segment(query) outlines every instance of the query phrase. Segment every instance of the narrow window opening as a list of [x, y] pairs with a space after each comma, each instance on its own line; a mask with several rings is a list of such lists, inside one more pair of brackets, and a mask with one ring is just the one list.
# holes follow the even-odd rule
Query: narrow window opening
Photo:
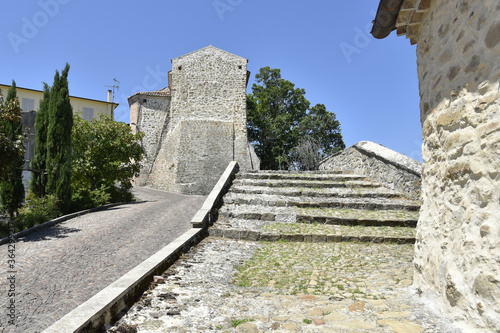
[[180, 66], [178, 66], [178, 70], [182, 70], [182, 65]]

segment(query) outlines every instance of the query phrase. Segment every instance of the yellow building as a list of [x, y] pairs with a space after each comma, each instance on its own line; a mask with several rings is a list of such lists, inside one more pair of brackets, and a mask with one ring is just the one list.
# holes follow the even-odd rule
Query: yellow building
[[[23, 126], [27, 131], [27, 139], [25, 143], [26, 152], [25, 155], [25, 162], [23, 174], [23, 180], [26, 192], [28, 183], [31, 177], [31, 173], [29, 170], [30, 162], [34, 155], [35, 137], [35, 128], [34, 128], [36, 113], [39, 109], [41, 100], [43, 97], [43, 91], [25, 88], [17, 86], [16, 89], [17, 95], [22, 111], [22, 122]], [[97, 118], [102, 114], [110, 116], [114, 118], [114, 111], [118, 104], [112, 102], [111, 91], [108, 90], [107, 101], [102, 101], [79, 97], [70, 96], [70, 102], [73, 109], [73, 114], [81, 115], [83, 119], [90, 120]], [[1, 94], [6, 98], [10, 85], [0, 84]]]
[[[73, 108], [73, 113], [78, 114], [88, 121], [98, 117], [102, 114], [108, 115], [114, 118], [114, 111], [118, 104], [111, 101], [111, 91], [108, 91], [108, 97], [107, 101], [102, 101], [79, 97], [70, 96], [70, 102]], [[41, 99], [43, 98], [43, 91], [19, 87], [16, 87], [17, 95], [23, 112], [38, 111]], [[6, 97], [7, 93], [11, 86], [9, 85], [0, 84], [0, 88], [4, 97]]]

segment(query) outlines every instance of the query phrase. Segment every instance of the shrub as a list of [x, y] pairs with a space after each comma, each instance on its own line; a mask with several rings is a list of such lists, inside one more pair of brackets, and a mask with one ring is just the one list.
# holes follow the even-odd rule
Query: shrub
[[112, 201], [112, 196], [110, 193], [110, 188], [104, 185], [92, 191], [86, 188], [73, 188], [73, 191], [71, 207], [71, 211], [75, 212], [91, 208], [98, 207], [108, 204]]
[[59, 201], [54, 195], [47, 195], [41, 198], [40, 198], [30, 191], [27, 196], [25, 205], [21, 208], [19, 212], [17, 228], [19, 229], [18, 231], [26, 229], [45, 222], [62, 215], [58, 207]]

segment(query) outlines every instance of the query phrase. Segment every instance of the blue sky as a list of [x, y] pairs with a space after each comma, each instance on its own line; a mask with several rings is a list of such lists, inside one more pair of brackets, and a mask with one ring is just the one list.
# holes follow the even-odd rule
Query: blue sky
[[117, 120], [129, 122], [127, 97], [139, 90], [157, 90], [167, 85], [166, 73], [171, 69], [171, 59], [206, 46], [211, 45], [249, 59], [248, 69], [253, 73], [248, 88], [249, 93], [255, 75], [261, 67], [281, 68], [282, 77], [305, 89], [307, 98], [312, 104], [321, 103], [336, 114], [341, 124], [344, 140], [347, 146], [363, 140], [373, 141], [421, 161], [421, 132], [416, 57], [416, 49], [403, 37], [397, 37], [394, 32], [385, 40], [375, 40], [369, 33], [379, 0], [334, 1], [328, 0], [299, 1], [295, 0], [146, 0], [142, 1], [116, 0], [38, 0], [34, 1], [9, 1], [3, 4], [0, 16], [0, 83], [9, 84], [14, 78], [18, 86], [41, 90], [43, 80], [51, 85], [56, 68], [61, 70], [67, 61], [71, 66], [69, 77], [71, 95], [106, 101], [108, 86], [113, 84], [113, 77], [120, 81], [120, 87], [115, 96], [115, 102], [120, 103], [116, 111]]

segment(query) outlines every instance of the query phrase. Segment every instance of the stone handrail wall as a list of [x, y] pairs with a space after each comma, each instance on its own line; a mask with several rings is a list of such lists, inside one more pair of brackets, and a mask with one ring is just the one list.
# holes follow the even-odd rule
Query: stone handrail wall
[[44, 331], [46, 333], [72, 332], [76, 333], [97, 332], [103, 331], [104, 327], [117, 318], [119, 313], [134, 303], [143, 292], [150, 287], [155, 277], [163, 272], [176, 262], [178, 258], [189, 251], [191, 247], [195, 246], [208, 235], [207, 228], [217, 219], [218, 211], [222, 204], [222, 199], [229, 189], [236, 174], [239, 170], [239, 162], [231, 161], [200, 209], [191, 221], [193, 227], [185, 233], [150, 257], [81, 305], [77, 307]]
[[231, 186], [236, 174], [239, 170], [239, 164], [235, 161], [231, 161], [217, 183], [214, 187], [201, 208], [192, 220], [192, 224], [193, 228], [206, 228], [217, 220], [218, 216], [218, 211], [223, 203], [223, 198]]
[[327, 158], [321, 162], [319, 169], [324, 170], [337, 171], [342, 170], [366, 176], [372, 180], [380, 182], [391, 188], [404, 194], [410, 198], [416, 200], [420, 200], [421, 192], [421, 163], [406, 156], [373, 142], [367, 141], [361, 141], [350, 147]]

